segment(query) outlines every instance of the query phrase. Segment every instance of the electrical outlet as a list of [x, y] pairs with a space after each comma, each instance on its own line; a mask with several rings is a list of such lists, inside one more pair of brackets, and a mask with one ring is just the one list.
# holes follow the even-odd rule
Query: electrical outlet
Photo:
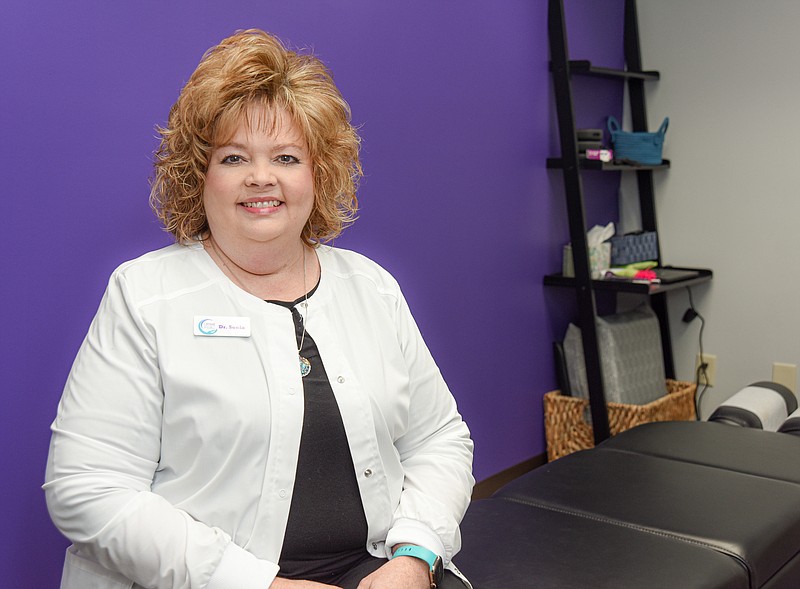
[[706, 365], [705, 373], [699, 370], [701, 363], [701, 355], [698, 353], [696, 360], [696, 373], [699, 377], [699, 384], [711, 387], [715, 386], [716, 378], [717, 359], [716, 355], [705, 353], [702, 356], [703, 361]]
[[773, 363], [772, 372], [772, 381], [787, 387], [789, 389], [794, 393], [796, 393], [797, 385], [797, 365], [793, 364], [779, 363]]

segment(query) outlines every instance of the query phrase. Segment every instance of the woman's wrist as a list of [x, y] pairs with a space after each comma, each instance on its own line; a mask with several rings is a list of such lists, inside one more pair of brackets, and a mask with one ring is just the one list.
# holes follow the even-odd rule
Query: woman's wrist
[[400, 547], [412, 545], [414, 544], [406, 542], [404, 543], [400, 543], [396, 544], [391, 547], [391, 553], [393, 556]]
[[441, 582], [443, 575], [443, 567], [442, 558], [438, 555], [425, 547], [409, 543], [401, 543], [396, 545], [392, 546], [392, 559], [406, 557], [405, 560], [416, 561], [418, 570], [426, 575], [431, 587], [437, 587]]

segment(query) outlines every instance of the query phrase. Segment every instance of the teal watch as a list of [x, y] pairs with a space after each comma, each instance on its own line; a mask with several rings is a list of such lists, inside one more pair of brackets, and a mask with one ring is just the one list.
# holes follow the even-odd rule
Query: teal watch
[[443, 575], [443, 566], [441, 557], [426, 548], [416, 545], [408, 545], [402, 546], [394, 551], [392, 558], [403, 556], [413, 557], [424, 561], [429, 565], [430, 585], [430, 589], [437, 589], [441, 583]]

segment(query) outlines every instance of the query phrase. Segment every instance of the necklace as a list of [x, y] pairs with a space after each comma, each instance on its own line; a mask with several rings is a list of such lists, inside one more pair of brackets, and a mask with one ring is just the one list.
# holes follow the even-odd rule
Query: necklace
[[[304, 308], [305, 316], [301, 316], [302, 332], [300, 343], [297, 351], [298, 353], [300, 371], [301, 377], [306, 377], [311, 371], [312, 367], [310, 361], [301, 354], [302, 349], [306, 333], [306, 325], [308, 314], [308, 293], [306, 279], [306, 248], [303, 244], [303, 280], [304, 300], [301, 306]], [[230, 275], [238, 284], [242, 289], [249, 292], [248, 290], [238, 277], [227, 264], [224, 258], [218, 249], [214, 238], [210, 235], [209, 241], [214, 252]]]
[[311, 362], [301, 354], [303, 344], [306, 332], [306, 324], [308, 316], [308, 308], [307, 304], [308, 296], [308, 292], [306, 282], [306, 252], [305, 245], [303, 245], [303, 275], [304, 301], [302, 304], [305, 312], [305, 316], [300, 318], [303, 326], [301, 339], [298, 351], [299, 364], [301, 377], [306, 377], [311, 371]]

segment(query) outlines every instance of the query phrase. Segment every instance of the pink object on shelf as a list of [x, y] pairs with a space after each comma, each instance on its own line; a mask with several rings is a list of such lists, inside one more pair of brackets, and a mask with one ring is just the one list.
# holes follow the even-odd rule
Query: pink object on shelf
[[586, 149], [586, 158], [590, 160], [599, 160], [605, 162], [609, 162], [613, 160], [613, 151], [609, 149]]
[[649, 280], [655, 280], [658, 278], [656, 272], [647, 268], [646, 270], [640, 270], [635, 274], [634, 279]]

